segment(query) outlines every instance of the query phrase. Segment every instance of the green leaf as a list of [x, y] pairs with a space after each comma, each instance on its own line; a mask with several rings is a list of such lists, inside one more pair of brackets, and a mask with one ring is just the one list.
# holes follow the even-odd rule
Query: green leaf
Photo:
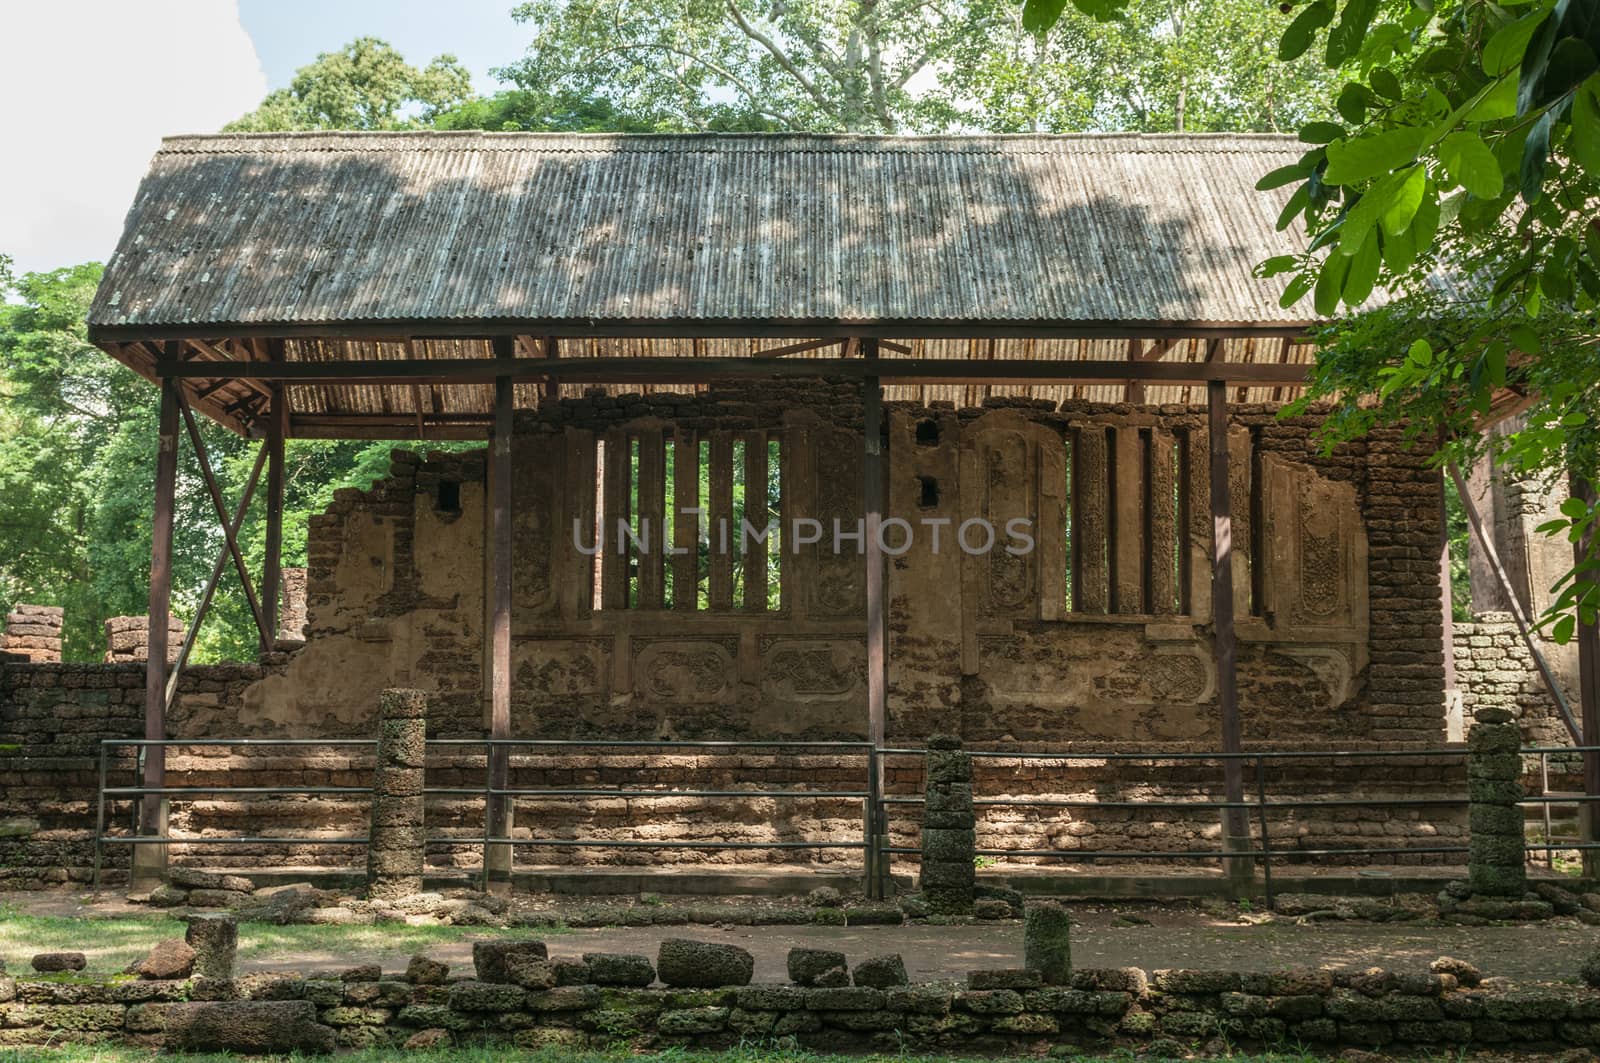
[[1066, 0], [1024, 0], [1022, 21], [1024, 29], [1035, 34], [1044, 34], [1058, 22], [1066, 6]]
[[1342, 137], [1346, 134], [1345, 128], [1337, 123], [1328, 121], [1313, 121], [1301, 127], [1298, 134], [1301, 142], [1316, 144], [1324, 144]]
[[1508, 333], [1517, 350], [1525, 354], [1533, 355], [1538, 353], [1541, 344], [1537, 331], [1527, 324], [1521, 324], [1512, 327]]
[[1267, 259], [1256, 266], [1254, 272], [1255, 276], [1265, 278], [1274, 276], [1295, 268], [1299, 258], [1293, 255], [1279, 255]]
[[1408, 349], [1407, 361], [1421, 368], [1425, 368], [1431, 365], [1433, 360], [1433, 351], [1427, 339], [1419, 338], [1412, 343]]
[[1496, 389], [1503, 388], [1506, 382], [1507, 360], [1507, 349], [1505, 343], [1496, 341], [1487, 347], [1485, 353], [1485, 369], [1489, 386]]
[[1378, 67], [1373, 70], [1369, 77], [1373, 90], [1382, 96], [1391, 100], [1398, 101], [1404, 99], [1404, 91], [1397, 76], [1386, 67]]
[[1279, 301], [1280, 308], [1288, 309], [1301, 300], [1306, 294], [1312, 290], [1314, 279], [1310, 274], [1303, 272], [1294, 277], [1286, 287]]
[[1379, 220], [1385, 234], [1393, 234], [1406, 231], [1410, 227], [1423, 198], [1426, 184], [1426, 170], [1419, 164], [1406, 171], [1391, 196], [1388, 204], [1384, 209]]
[[1418, 252], [1417, 241], [1417, 227], [1414, 221], [1412, 227], [1400, 233], [1385, 234], [1382, 244], [1383, 261], [1392, 273], [1398, 273], [1408, 268], [1415, 260]]
[[1440, 160], [1451, 179], [1466, 188], [1469, 193], [1483, 199], [1496, 198], [1504, 187], [1499, 161], [1476, 133], [1461, 130], [1448, 136], [1440, 144], [1438, 150]]
[[1576, 520], [1587, 515], [1590, 506], [1580, 498], [1568, 498], [1561, 503], [1559, 510], [1563, 515], [1571, 519]]
[[1336, 311], [1344, 285], [1345, 278], [1352, 258], [1339, 254], [1331, 254], [1324, 259], [1321, 271], [1316, 281], [1313, 299], [1315, 312], [1320, 316], [1329, 317]]
[[1340, 66], [1359, 51], [1378, 7], [1378, 0], [1346, 0], [1339, 22], [1329, 33], [1325, 57], [1327, 67], [1334, 68]]
[[1379, 240], [1375, 238], [1366, 241], [1359, 252], [1353, 257], [1344, 281], [1342, 296], [1344, 302], [1351, 307], [1358, 307], [1370, 297], [1376, 282], [1381, 267]]
[[1358, 125], [1364, 121], [1370, 93], [1362, 84], [1352, 82], [1344, 86], [1336, 99], [1335, 108], [1344, 119], [1353, 125]]
[[1305, 8], [1286, 28], [1279, 44], [1279, 60], [1287, 62], [1297, 59], [1307, 51], [1317, 31], [1329, 24], [1333, 20], [1334, 8], [1332, 0], [1318, 0]]
[[1498, 77], [1520, 67], [1530, 38], [1539, 25], [1545, 13], [1542, 9], [1528, 14], [1519, 19], [1500, 28], [1488, 40], [1483, 49], [1481, 63], [1484, 73], [1491, 77]]
[[1463, 116], [1465, 120], [1475, 122], [1488, 122], [1513, 116], [1517, 113], [1517, 96], [1518, 82], [1515, 73], [1507, 73], [1499, 78], [1478, 101], [1466, 110]]
[[1332, 185], [1347, 185], [1373, 178], [1414, 162], [1425, 137], [1425, 130], [1407, 125], [1357, 139], [1336, 141], [1327, 145], [1329, 164], [1324, 175], [1325, 182]]
[[1409, 235], [1414, 243], [1418, 252], [1430, 248], [1441, 222], [1441, 208], [1437, 188], [1430, 181], [1425, 188], [1425, 194], [1414, 218]]
[[1574, 615], [1568, 614], [1560, 617], [1556, 622], [1552, 630], [1552, 637], [1559, 644], [1566, 644], [1571, 641], [1576, 625]]
[[1592, 77], [1578, 88], [1574, 95], [1571, 112], [1571, 131], [1568, 142], [1568, 150], [1573, 159], [1593, 174], [1600, 174], [1600, 76]]
[[1388, 175], [1373, 184], [1355, 203], [1349, 210], [1341, 228], [1339, 251], [1343, 254], [1351, 257], [1359, 252], [1372, 231], [1389, 208], [1395, 197], [1404, 174], [1398, 173]]
[[1541, 197], [1550, 145], [1550, 138], [1554, 117], [1554, 111], [1545, 111], [1530, 129], [1524, 145], [1520, 168], [1520, 190], [1523, 200], [1530, 205], [1534, 203]]
[[1275, 169], [1264, 176], [1255, 184], [1256, 191], [1269, 191], [1306, 178], [1306, 170], [1301, 164], [1292, 164]]
[[1309, 205], [1309, 187], [1303, 183], [1292, 195], [1281, 212], [1276, 224], [1276, 231], [1284, 231], [1293, 221]]

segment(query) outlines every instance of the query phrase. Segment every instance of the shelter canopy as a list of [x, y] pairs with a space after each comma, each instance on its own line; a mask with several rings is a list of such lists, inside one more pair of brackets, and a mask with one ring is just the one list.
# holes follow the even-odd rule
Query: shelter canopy
[[876, 338], [887, 397], [972, 402], [997, 391], [1052, 398], [1187, 402], [1191, 384], [1221, 377], [1240, 384], [1239, 399], [1281, 398], [1310, 359], [1307, 306], [1279, 307], [1280, 282], [1254, 276], [1254, 264], [1300, 246], [1300, 233], [1275, 231], [1284, 193], [1255, 191], [1260, 176], [1299, 157], [1304, 148], [1290, 137], [1245, 135], [1110, 135], [899, 138], [776, 134], [650, 136], [435, 132], [200, 136], [167, 139], [142, 184], [89, 316], [91, 339], [146, 376], [178, 376], [196, 408], [240, 431], [253, 431], [280, 385], [287, 394], [291, 435], [481, 435], [493, 412], [493, 357], [516, 358], [519, 404], [534, 404], [558, 357], [561, 383], [683, 389], [708, 376], [682, 363], [723, 359], [716, 371], [836, 370]]

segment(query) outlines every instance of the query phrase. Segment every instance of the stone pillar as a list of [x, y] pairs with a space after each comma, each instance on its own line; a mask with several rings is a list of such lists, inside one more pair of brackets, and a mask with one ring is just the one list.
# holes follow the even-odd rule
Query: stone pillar
[[380, 694], [379, 720], [368, 854], [367, 893], [372, 898], [397, 898], [422, 891], [424, 864], [424, 777], [427, 695], [419, 690], [389, 689]]
[[926, 796], [921, 834], [921, 864], [920, 889], [931, 911], [940, 914], [972, 914], [975, 892], [975, 820], [973, 805], [971, 758], [962, 750], [960, 738], [938, 735], [929, 738], [926, 765]]
[[1521, 731], [1508, 711], [1498, 708], [1481, 709], [1468, 735], [1469, 817], [1470, 836], [1469, 883], [1474, 895], [1512, 897], [1521, 897], [1527, 887], [1523, 812], [1517, 803], [1521, 798]]
[[237, 925], [233, 915], [195, 914], [187, 917], [186, 943], [195, 951], [195, 961], [192, 973], [195, 977], [228, 980], [233, 979], [237, 942]]
[[1025, 910], [1024, 943], [1024, 967], [1039, 971], [1047, 985], [1062, 985], [1069, 981], [1072, 967], [1070, 945], [1071, 921], [1069, 911], [1058, 902], [1048, 900], [1029, 905]]
[[276, 638], [283, 641], [303, 641], [305, 637], [304, 630], [307, 623], [307, 588], [308, 570], [304, 568], [283, 568], [280, 577], [280, 602], [279, 623]]
[[[148, 661], [148, 629], [149, 621], [147, 616], [111, 617], [105, 621], [107, 648], [104, 658], [105, 663], [142, 663]], [[175, 617], [170, 619], [167, 656], [169, 664], [175, 663], [186, 633], [184, 626]]]
[[4, 634], [0, 638], [0, 653], [30, 663], [60, 663], [62, 654], [62, 629], [64, 621], [64, 609], [57, 607], [23, 604], [16, 604], [5, 618]]

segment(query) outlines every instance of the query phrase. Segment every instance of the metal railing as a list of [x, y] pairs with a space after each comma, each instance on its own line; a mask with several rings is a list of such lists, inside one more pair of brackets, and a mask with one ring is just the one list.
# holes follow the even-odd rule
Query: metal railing
[[[889, 807], [922, 805], [922, 795], [885, 795], [881, 782], [887, 759], [926, 756], [925, 748], [878, 748], [865, 741], [538, 739], [451, 738], [427, 740], [428, 751], [483, 750], [484, 786], [424, 786], [423, 797], [483, 798], [484, 826], [480, 836], [429, 834], [425, 847], [481, 845], [486, 879], [494, 847], [686, 850], [860, 850], [869, 895], [882, 895], [893, 856], [920, 856], [921, 848], [888, 843]], [[1210, 860], [1259, 862], [1268, 905], [1273, 901], [1273, 865], [1289, 859], [1401, 857], [1468, 854], [1468, 844], [1303, 848], [1274, 842], [1270, 813], [1280, 811], [1429, 808], [1462, 811], [1471, 805], [1465, 797], [1273, 799], [1269, 794], [1268, 767], [1295, 761], [1343, 762], [1447, 759], [1461, 763], [1465, 782], [1465, 748], [1435, 749], [1212, 752], [1047, 752], [1020, 750], [967, 750], [971, 759], [1072, 763], [1240, 763], [1253, 767], [1253, 794], [1240, 801], [1211, 799], [1070, 799], [973, 796], [973, 808], [1088, 809], [1237, 813], [1248, 826], [1242, 833], [1223, 832], [1216, 846], [1162, 849], [980, 848], [974, 856], [1075, 860], [1168, 861]], [[862, 803], [861, 835], [850, 839], [757, 841], [642, 839], [497, 833], [490, 811], [503, 798], [513, 824], [515, 801], [526, 798], [858, 800]], [[554, 749], [735, 751], [746, 750], [829, 752], [862, 756], [865, 777], [861, 789], [749, 788], [662, 788], [647, 786], [493, 786], [493, 763], [499, 751]], [[145, 797], [177, 798], [222, 795], [372, 797], [373, 786], [240, 785], [178, 786], [108, 785], [112, 750], [180, 747], [376, 749], [374, 739], [103, 739], [100, 745], [92, 885], [99, 887], [106, 845], [368, 845], [368, 835], [193, 835], [107, 833], [107, 802], [131, 801], [136, 808]], [[1549, 807], [1600, 802], [1600, 796], [1548, 791], [1549, 757], [1600, 752], [1600, 746], [1524, 747], [1523, 756], [1539, 756], [1543, 792], [1522, 798], [1520, 805], [1542, 807], [1547, 829], [1542, 843], [1526, 843], [1528, 852], [1546, 852], [1600, 850], [1600, 842], [1551, 839]]]
[[[1272, 799], [1268, 793], [1267, 766], [1296, 760], [1344, 762], [1394, 760], [1450, 759], [1461, 763], [1463, 784], [1468, 751], [1460, 748], [1393, 750], [1197, 752], [1042, 752], [1007, 750], [967, 750], [972, 759], [1093, 763], [1098, 762], [1239, 762], [1253, 767], [1253, 796], [1240, 801], [1208, 799], [1150, 800], [984, 798], [974, 793], [974, 810], [990, 807], [1169, 810], [1224, 813], [1232, 810], [1255, 821], [1251, 836], [1229, 837], [1225, 830], [1214, 847], [1165, 849], [974, 849], [974, 856], [1076, 860], [1173, 861], [1202, 860], [1259, 862], [1267, 905], [1271, 907], [1275, 891], [1273, 879], [1274, 861], [1307, 858], [1358, 858], [1469, 854], [1470, 845], [1349, 846], [1311, 848], [1274, 846], [1269, 812], [1374, 808], [1426, 808], [1466, 810], [1471, 806], [1467, 797]], [[1523, 797], [1519, 804], [1527, 806], [1599, 801], [1600, 796], [1542, 794]], [[1544, 844], [1526, 843], [1528, 852], [1600, 849], [1600, 841], [1551, 844], [1547, 833]], [[1600, 753], [1600, 746], [1530, 747], [1519, 752], [1528, 755]], [[924, 748], [887, 748], [880, 751], [884, 757], [925, 756]], [[924, 796], [886, 796], [885, 805], [918, 805]], [[920, 848], [889, 845], [888, 855], [920, 855]]]
[[[868, 741], [747, 740], [723, 741], [683, 740], [486, 739], [435, 739], [428, 744], [436, 748], [461, 747], [485, 750], [485, 782], [482, 788], [448, 788], [431, 791], [461, 796], [480, 795], [484, 798], [483, 872], [487, 886], [493, 846], [514, 847], [770, 851], [860, 849], [870, 894], [881, 895], [881, 883], [888, 871], [883, 856], [879, 753]], [[783, 841], [669, 841], [586, 837], [556, 838], [531, 834], [524, 837], [496, 833], [490, 810], [496, 807], [498, 797], [507, 799], [506, 823], [514, 823], [517, 798], [584, 797], [654, 800], [674, 798], [808, 800], [861, 800], [863, 829], [859, 839]], [[495, 751], [574, 749], [650, 750], [797, 750], [860, 753], [865, 761], [865, 785], [858, 790], [772, 789], [683, 789], [602, 787], [494, 787], [492, 764]]]
[[373, 794], [373, 786], [242, 786], [232, 785], [172, 787], [108, 786], [110, 751], [119, 748], [132, 748], [139, 752], [136, 770], [141, 778], [145, 754], [150, 748], [227, 748], [307, 747], [376, 749], [376, 739], [284, 739], [260, 738], [238, 739], [101, 739], [98, 764], [98, 788], [92, 878], [93, 889], [99, 890], [105, 845], [243, 845], [287, 844], [302, 845], [367, 845], [367, 835], [344, 837], [306, 836], [187, 836], [174, 839], [166, 829], [157, 834], [108, 834], [106, 828], [107, 800], [131, 800], [135, 809], [145, 797], [173, 797], [238, 794], [296, 796]]
[[[870, 743], [859, 741], [752, 740], [742, 741], [678, 740], [428, 739], [428, 750], [483, 749], [484, 786], [424, 786], [423, 797], [483, 797], [484, 829], [473, 841], [482, 846], [484, 879], [488, 877], [494, 846], [523, 847], [683, 850], [861, 850], [870, 893], [880, 896], [888, 871], [884, 850], [880, 757]], [[841, 840], [703, 841], [622, 839], [593, 837], [503, 836], [496, 833], [490, 811], [501, 797], [509, 802], [531, 797], [616, 798], [652, 800], [682, 798], [862, 801], [862, 831], [859, 839]], [[493, 751], [519, 749], [699, 750], [725, 752], [762, 749], [860, 754], [865, 764], [862, 789], [695, 789], [640, 787], [493, 787]], [[148, 835], [107, 833], [107, 801], [129, 800], [136, 806], [144, 797], [196, 797], [222, 795], [279, 796], [373, 796], [374, 786], [161, 786], [109, 786], [110, 752], [116, 748], [225, 747], [342, 747], [376, 749], [374, 739], [106, 739], [101, 741], [92, 883], [99, 890], [105, 845], [368, 845], [370, 836], [264, 835], [173, 835], [167, 830]], [[423, 844], [428, 848], [463, 845], [460, 835], [429, 834]]]

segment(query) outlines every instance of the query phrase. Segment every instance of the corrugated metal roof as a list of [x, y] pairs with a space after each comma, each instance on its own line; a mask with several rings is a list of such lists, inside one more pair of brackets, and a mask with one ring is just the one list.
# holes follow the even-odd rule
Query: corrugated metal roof
[[644, 322], [672, 328], [757, 322], [794, 324], [909, 323], [991, 325], [1295, 325], [1313, 318], [1309, 306], [1278, 307], [1281, 282], [1253, 277], [1253, 264], [1296, 246], [1301, 235], [1273, 229], [1287, 191], [1256, 193], [1259, 176], [1300, 156], [1304, 146], [1287, 137], [1242, 135], [1109, 135], [898, 138], [800, 135], [590, 136], [468, 133], [201, 135], [165, 140], [141, 186], [88, 318], [101, 339], [161, 329], [418, 323], [537, 322], [588, 327]]

